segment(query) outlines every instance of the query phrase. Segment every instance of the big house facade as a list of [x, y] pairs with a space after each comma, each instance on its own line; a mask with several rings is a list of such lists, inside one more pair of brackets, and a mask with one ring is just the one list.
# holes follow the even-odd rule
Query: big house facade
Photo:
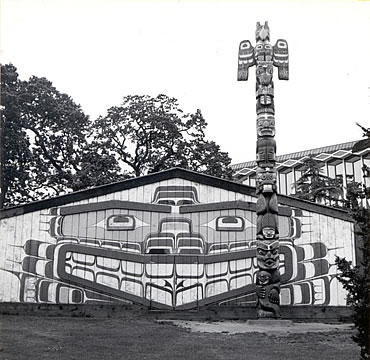
[[[3, 210], [0, 221], [0, 302], [64, 304], [140, 304], [151, 308], [183, 310], [213, 304], [241, 306], [255, 304], [255, 277], [258, 269], [255, 256], [256, 206], [255, 188], [245, 185], [176, 168], [166, 171]], [[280, 195], [279, 200], [279, 220], [281, 288], [280, 299], [282, 305], [342, 306], [346, 304], [346, 293], [336, 278], [335, 255], [355, 261], [355, 243], [352, 220], [346, 212]]]

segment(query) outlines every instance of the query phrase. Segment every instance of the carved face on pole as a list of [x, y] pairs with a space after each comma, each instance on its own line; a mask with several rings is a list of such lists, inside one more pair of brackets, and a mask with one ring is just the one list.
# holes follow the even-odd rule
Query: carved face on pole
[[267, 167], [271, 168], [275, 165], [276, 155], [275, 156], [276, 150], [276, 143], [274, 139], [272, 138], [263, 139], [265, 138], [261, 139], [257, 139], [257, 149], [256, 153], [257, 159], [257, 164], [261, 167]]
[[263, 237], [266, 239], [274, 239], [276, 232], [274, 228], [270, 227], [265, 227], [262, 229]]
[[279, 265], [279, 242], [277, 241], [270, 242], [264, 241], [257, 241], [257, 262], [260, 269], [268, 270], [277, 269]]
[[256, 31], [255, 33], [256, 37], [256, 41], [260, 41], [258, 40], [265, 41], [265, 40], [269, 41], [270, 37], [270, 31], [267, 20], [266, 20], [264, 25], [261, 25], [259, 21], [256, 25]]
[[[257, 263], [259, 269], [257, 275], [257, 284], [262, 285], [259, 289], [264, 290], [263, 295], [256, 292], [261, 301], [257, 302], [258, 308], [258, 317], [280, 317], [279, 302], [280, 283], [279, 278], [279, 228], [277, 186], [276, 150], [275, 133], [275, 118], [273, 68], [278, 66], [278, 78], [282, 80], [288, 80], [288, 43], [280, 38], [274, 47], [270, 43], [270, 31], [267, 21], [262, 25], [258, 21], [256, 29], [256, 43], [255, 47], [247, 40], [242, 41], [239, 48], [238, 67], [238, 80], [248, 80], [248, 69], [256, 65], [256, 83], [255, 90], [257, 121], [257, 133], [256, 156], [257, 167], [256, 176], [256, 192], [257, 198], [256, 207], [257, 223], [256, 221]], [[265, 288], [270, 288], [268, 295]], [[267, 305], [262, 305], [263, 301]]]
[[267, 193], [276, 192], [277, 175], [276, 171], [272, 170], [266, 170], [261, 168], [257, 168], [256, 175], [256, 184], [257, 192]]
[[272, 277], [270, 273], [262, 270], [257, 273], [257, 277], [256, 281], [257, 285], [263, 285], [261, 286], [268, 285], [271, 281]]
[[256, 71], [256, 75], [257, 83], [258, 84], [265, 86], [269, 85], [272, 83], [273, 71], [273, 66], [272, 64], [268, 64], [266, 65], [262, 65], [257, 67]]
[[[278, 230], [278, 215], [275, 213], [268, 212], [260, 216], [259, 214], [257, 217], [257, 240], [277, 240], [278, 238], [279, 231]], [[267, 202], [267, 207], [270, 207], [268, 203]], [[263, 194], [261, 194], [261, 199], [263, 196]]]
[[275, 135], [275, 120], [274, 116], [267, 113], [263, 113], [258, 115], [257, 120], [257, 133], [259, 137], [274, 137]]

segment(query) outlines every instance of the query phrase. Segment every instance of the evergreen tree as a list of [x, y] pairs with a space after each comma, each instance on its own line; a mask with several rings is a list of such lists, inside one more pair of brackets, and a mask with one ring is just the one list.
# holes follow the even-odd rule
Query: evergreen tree
[[336, 206], [340, 206], [340, 204], [343, 200], [343, 194], [342, 179], [338, 178], [334, 179], [322, 174], [322, 163], [310, 156], [303, 163], [302, 175], [295, 184], [296, 189], [296, 193], [294, 196], [302, 199], [314, 202], [326, 204], [331, 204]]
[[[370, 284], [369, 280], [370, 268], [370, 212], [367, 204], [370, 197], [370, 187], [356, 183], [352, 183], [347, 190], [347, 198], [345, 204], [352, 216], [355, 222], [354, 226], [355, 230], [356, 241], [359, 245], [357, 247], [359, 251], [359, 263], [355, 266], [349, 261], [344, 258], [336, 257], [336, 263], [340, 272], [337, 278], [348, 292], [347, 299], [347, 303], [353, 307], [354, 313], [354, 322], [358, 332], [353, 337], [354, 341], [358, 343], [361, 349], [361, 359], [365, 360], [369, 358], [369, 323], [370, 319], [369, 306], [370, 308], [369, 300]], [[361, 127], [364, 131], [365, 139], [369, 145], [370, 133], [370, 129], [366, 129]], [[363, 169], [364, 177], [369, 179], [370, 168], [365, 165]], [[360, 147], [366, 142], [362, 141], [354, 145], [355, 152]]]

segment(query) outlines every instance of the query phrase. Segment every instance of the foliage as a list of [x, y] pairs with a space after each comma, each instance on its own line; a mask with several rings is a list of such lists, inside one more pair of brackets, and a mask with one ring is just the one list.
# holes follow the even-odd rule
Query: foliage
[[343, 191], [341, 178], [334, 179], [321, 174], [321, 163], [310, 156], [303, 162], [302, 175], [295, 184], [296, 188], [296, 192], [295, 196], [301, 199], [319, 203], [339, 205], [343, 198]]
[[348, 293], [347, 298], [347, 303], [353, 307], [354, 311], [354, 323], [357, 329], [357, 334], [353, 336], [354, 341], [360, 345], [361, 349], [361, 359], [369, 359], [369, 321], [370, 317], [369, 310], [369, 293], [370, 289], [369, 276], [370, 269], [369, 254], [370, 229], [369, 210], [361, 206], [352, 213], [356, 222], [355, 227], [356, 240], [361, 243], [360, 249], [362, 259], [359, 265], [353, 266], [352, 262], [342, 258], [337, 257], [336, 262], [339, 272], [338, 279], [342, 284]]
[[20, 81], [17, 70], [12, 64], [1, 65], [2, 121], [2, 136], [3, 150], [1, 154], [3, 168], [2, 195], [1, 204], [6, 207], [121, 180], [126, 178], [155, 172], [176, 166], [225, 178], [231, 178], [230, 159], [215, 142], [206, 140], [204, 132], [207, 125], [199, 109], [195, 114], [184, 114], [177, 104], [177, 100], [163, 95], [153, 98], [146, 96], [126, 96], [121, 106], [109, 108], [107, 116], [91, 121], [77, 104], [67, 95], [58, 91], [48, 79], [33, 76], [27, 81]]
[[95, 123], [95, 142], [100, 148], [105, 148], [110, 155], [126, 168], [131, 176], [138, 176], [171, 168], [176, 166], [220, 177], [231, 178], [231, 170], [228, 166], [231, 161], [227, 153], [220, 151], [220, 147], [214, 142], [206, 140], [204, 132], [207, 125], [199, 109], [193, 114], [184, 114], [177, 104], [177, 100], [161, 94], [155, 98], [148, 96], [125, 96], [122, 105], [109, 108], [106, 117], [99, 117]]
[[69, 96], [60, 92], [46, 79], [33, 76], [27, 81], [20, 81], [15, 67], [10, 64], [1, 66], [2, 117], [3, 133], [3, 173], [2, 192], [3, 196], [2, 203], [6, 206], [10, 206], [88, 187], [116, 180], [117, 176], [118, 164], [114, 163], [107, 157], [104, 149], [96, 149], [87, 141], [91, 128], [91, 122], [79, 106], [75, 104]]
[[[347, 299], [348, 304], [352, 306], [354, 310], [354, 322], [358, 332], [353, 338], [361, 347], [361, 359], [369, 359], [369, 297], [370, 285], [369, 280], [370, 266], [369, 262], [370, 224], [370, 215], [368, 207], [368, 201], [370, 197], [370, 188], [356, 182], [347, 182], [346, 197], [343, 197], [342, 179], [340, 177], [336, 179], [332, 179], [320, 173], [320, 162], [310, 157], [304, 163], [303, 173], [301, 178], [295, 183], [297, 191], [296, 196], [303, 199], [315, 202], [338, 206], [348, 210], [355, 222], [354, 226], [356, 239], [359, 263], [355, 266], [349, 261], [344, 258], [336, 257], [336, 262], [339, 272], [337, 278], [348, 292]], [[352, 150], [355, 152], [364, 150], [370, 146], [370, 129], [357, 124], [363, 131], [365, 139], [361, 140], [355, 144]], [[362, 169], [365, 178], [370, 178], [370, 168], [365, 165]]]
[[[336, 262], [339, 272], [338, 279], [348, 292], [347, 299], [348, 304], [352, 306], [354, 310], [354, 322], [357, 329], [357, 334], [352, 338], [358, 343], [361, 348], [361, 359], [369, 359], [369, 321], [370, 317], [369, 310], [369, 298], [370, 284], [369, 280], [370, 268], [370, 263], [369, 259], [370, 255], [370, 214], [368, 206], [364, 207], [364, 198], [367, 202], [370, 197], [370, 188], [357, 183], [354, 183], [347, 187], [347, 198], [345, 204], [355, 221], [355, 234], [359, 252], [359, 264], [353, 266], [352, 262], [342, 258], [337, 257]], [[364, 177], [369, 177], [370, 169], [365, 165], [363, 169]], [[363, 130], [367, 130], [363, 135], [370, 139], [370, 130], [360, 126]]]
[[18, 75], [14, 66], [12, 64], [1, 66], [1, 96], [2, 110], [1, 114], [2, 130], [2, 140], [1, 163], [3, 167], [2, 186], [1, 192], [2, 196], [1, 203], [3, 203], [5, 195], [8, 199], [10, 193], [13, 202], [23, 202], [29, 198], [28, 193], [28, 187], [33, 182], [31, 168], [32, 170], [33, 156], [30, 147], [30, 139], [27, 133], [18, 120], [20, 117], [20, 111], [21, 101], [20, 97], [21, 91], [21, 84], [18, 79]]

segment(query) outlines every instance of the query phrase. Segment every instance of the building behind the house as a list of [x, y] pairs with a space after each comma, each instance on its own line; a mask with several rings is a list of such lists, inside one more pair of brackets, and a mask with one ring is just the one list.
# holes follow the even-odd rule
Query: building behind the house
[[[278, 186], [278, 190], [280, 194], [288, 195], [295, 194], [295, 184], [302, 174], [302, 165], [304, 160], [311, 156], [322, 163], [322, 174], [334, 178], [340, 178], [343, 183], [343, 187], [345, 192], [348, 183], [353, 181], [370, 186], [370, 182], [369, 178], [364, 178], [362, 168], [365, 164], [370, 168], [370, 147], [361, 148], [357, 151], [353, 151], [354, 145], [360, 141], [350, 142], [313, 149], [277, 156]], [[254, 160], [232, 165], [235, 180], [247, 185], [255, 186], [256, 178], [256, 162]]]

